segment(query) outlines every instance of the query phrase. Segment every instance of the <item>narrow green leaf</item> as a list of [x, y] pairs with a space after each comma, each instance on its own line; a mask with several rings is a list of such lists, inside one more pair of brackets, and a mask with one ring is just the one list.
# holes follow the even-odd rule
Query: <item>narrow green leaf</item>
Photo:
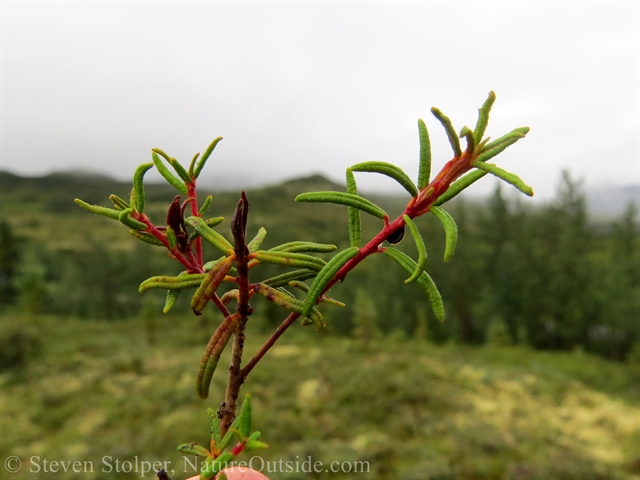
[[496, 97], [494, 92], [490, 90], [488, 97], [485, 101], [483, 105], [478, 111], [478, 120], [474, 132], [475, 141], [479, 144], [481, 142], [488, 124], [489, 114]]
[[293, 286], [291, 287], [297, 288], [301, 290], [306, 293], [309, 291], [309, 285], [301, 281], [297, 280], [293, 280], [288, 282], [288, 285]]
[[425, 244], [415, 224], [409, 216], [403, 214], [403, 217], [414, 239], [419, 255], [415, 270], [409, 278], [404, 282], [408, 284], [412, 283], [418, 279], [422, 274], [426, 265], [427, 259], [427, 254]]
[[219, 419], [216, 411], [211, 408], [207, 408], [207, 412], [209, 424], [209, 429], [211, 437], [211, 440], [214, 444], [215, 448], [218, 448], [218, 446], [221, 441], [221, 433], [219, 425]]
[[513, 131], [501, 137], [494, 141], [490, 142], [483, 146], [481, 152], [475, 160], [479, 162], [485, 162], [503, 152], [505, 149], [514, 144], [519, 140], [525, 137], [529, 130], [529, 127], [522, 127], [513, 130]]
[[[444, 305], [440, 294], [435, 284], [426, 271], [423, 271], [417, 282], [423, 289], [426, 293], [430, 302], [432, 310], [439, 321], [443, 321], [445, 317]], [[398, 263], [407, 273], [412, 274], [416, 268], [416, 262], [402, 252], [391, 247], [387, 247], [384, 253]]]
[[[178, 298], [181, 291], [180, 289], [169, 289], [167, 291], [164, 308], [163, 309], [163, 313], [168, 313], [172, 309], [176, 302]], [[186, 271], [179, 273], [178, 277], [188, 275]]]
[[188, 172], [189, 176], [193, 179], [195, 179], [195, 175], [194, 171], [195, 163], [197, 160], [200, 154], [201, 153], [196, 153], [192, 159], [189, 166]]
[[298, 195], [294, 200], [298, 202], [325, 203], [331, 203], [349, 206], [363, 211], [383, 220], [387, 214], [381, 208], [369, 201], [359, 196], [341, 192], [326, 191], [324, 192], [311, 192]]
[[202, 215], [207, 211], [212, 201], [212, 195], [208, 195], [199, 210], [199, 214]]
[[306, 269], [302, 269], [285, 273], [268, 279], [262, 282], [265, 284], [275, 288], [286, 285], [293, 280], [304, 280], [315, 277], [318, 272], [313, 270]]
[[295, 298], [296, 298], [295, 295], [283, 287], [278, 287], [277, 290], [285, 294], [290, 297]]
[[516, 175], [506, 171], [493, 164], [483, 163], [475, 161], [471, 165], [483, 171], [490, 173], [495, 176], [514, 186], [523, 193], [529, 196], [533, 196], [534, 193], [532, 187], [524, 183], [521, 178]]
[[310, 309], [308, 313], [305, 313], [306, 307], [305, 303], [277, 289], [276, 289], [262, 283], [253, 285], [254, 291], [273, 303], [292, 312], [300, 314], [310, 318], [311, 322], [315, 324], [318, 331], [322, 329], [324, 326], [320, 312], [315, 308]]
[[238, 429], [243, 437], [243, 440], [249, 437], [251, 433], [252, 423], [252, 409], [251, 398], [247, 393], [243, 402], [239, 418], [239, 422]]
[[448, 262], [455, 252], [458, 236], [458, 231], [457, 226], [452, 216], [444, 210], [436, 206], [432, 206], [430, 211], [441, 221], [445, 231], [445, 244], [444, 261]]
[[268, 263], [286, 266], [297, 267], [320, 271], [326, 265], [325, 261], [319, 258], [308, 255], [296, 253], [275, 251], [259, 251], [253, 253], [255, 259], [262, 263]]
[[431, 152], [430, 139], [426, 125], [422, 119], [418, 119], [418, 125], [420, 144], [420, 158], [418, 180], [418, 189], [421, 190], [427, 187], [429, 183], [431, 171]]
[[133, 187], [135, 191], [135, 209], [138, 213], [142, 213], [144, 211], [145, 201], [144, 185], [143, 180], [145, 173], [155, 165], [152, 162], [140, 165], [136, 170], [133, 177]]
[[200, 217], [191, 216], [185, 219], [186, 224], [187, 224], [194, 228], [201, 237], [226, 255], [230, 255], [234, 253], [233, 246], [221, 235], [210, 228], [204, 220]]
[[245, 451], [247, 451], [259, 449], [265, 449], [269, 448], [267, 444], [263, 442], [257, 441], [248, 441], [246, 444]]
[[239, 290], [237, 289], [232, 289], [232, 290], [225, 292], [220, 299], [223, 304], [227, 305], [234, 299], [238, 300], [239, 298]]
[[474, 170], [463, 176], [451, 185], [447, 191], [440, 196], [432, 205], [436, 206], [442, 205], [456, 196], [472, 184], [488, 173], [478, 170]]
[[[308, 293], [310, 287], [305, 283], [301, 281], [297, 280], [293, 280], [288, 283], [291, 287], [297, 288], [306, 293]], [[320, 298], [320, 303], [325, 303], [341, 307], [346, 307], [345, 303], [340, 302], [325, 295]]]
[[[211, 381], [221, 355], [234, 331], [236, 321], [238, 314], [227, 316], [216, 330], [209, 342], [202, 357], [196, 379], [196, 390], [198, 394], [202, 399], [207, 399]], [[211, 432], [213, 437], [216, 432]], [[211, 429], [211, 419], [209, 423]]]
[[195, 168], [194, 173], [194, 177], [198, 178], [206, 162], [221, 139], [222, 141], [222, 137], [217, 137], [208, 147], [198, 162]]
[[251, 240], [247, 246], [248, 248], [250, 253], [253, 253], [259, 249], [267, 233], [266, 229], [263, 227], [261, 227], [255, 237]]
[[119, 212], [119, 216], [118, 218], [120, 222], [132, 229], [137, 230], [143, 230], [147, 228], [145, 224], [136, 220], [131, 217], [133, 211], [132, 207]]
[[[348, 207], [348, 218], [349, 230], [350, 246], [360, 248], [361, 246], [361, 214], [359, 209], [351, 207]], [[354, 176], [351, 169], [347, 167], [346, 174], [346, 185], [347, 193], [353, 195], [358, 195], [357, 186]]]
[[206, 458], [211, 456], [209, 452], [203, 447], [195, 443], [191, 443], [187, 444], [182, 444], [177, 447], [178, 451], [189, 454]]
[[169, 276], [154, 276], [142, 282], [139, 287], [139, 293], [155, 288], [174, 290], [181, 290], [187, 288], [196, 287], [200, 285], [207, 275], [205, 274], [186, 274], [173, 277]]
[[353, 258], [359, 253], [359, 249], [356, 247], [350, 247], [335, 255], [325, 266], [314, 279], [311, 286], [305, 302], [305, 309], [303, 314], [308, 317], [311, 310], [321, 296], [325, 287], [335, 275], [349, 260]]
[[109, 196], [110, 200], [113, 202], [116, 209], [121, 211], [127, 208], [130, 208], [130, 204], [128, 203], [118, 196], [114, 194], [113, 194]]
[[93, 213], [105, 216], [113, 219], [118, 220], [120, 215], [121, 211], [109, 208], [89, 204], [77, 198], [73, 200], [75, 203], [84, 209]]
[[476, 145], [474, 134], [469, 127], [465, 126], [460, 130], [460, 137], [466, 137], [467, 146], [466, 151], [471, 154], [475, 153]]
[[437, 108], [433, 107], [431, 110], [432, 114], [438, 119], [443, 126], [447, 134], [450, 143], [454, 153], [455, 157], [460, 157], [462, 153], [460, 145], [459, 138], [452, 124], [450, 119], [445, 115]]
[[214, 294], [219, 286], [224, 280], [224, 278], [231, 268], [232, 262], [230, 258], [227, 258], [216, 264], [209, 273], [207, 273], [191, 300], [191, 305], [192, 309], [196, 315], [200, 315], [205, 306]]
[[161, 241], [151, 234], [131, 229], [128, 231], [131, 235], [144, 242], [155, 246], [166, 247]]
[[275, 252], [279, 251], [283, 252], [300, 253], [328, 253], [337, 249], [337, 246], [329, 244], [320, 244], [311, 242], [299, 241], [295, 241], [293, 242], [285, 243], [270, 249], [269, 252]]
[[171, 250], [175, 249], [177, 245], [177, 238], [174, 231], [173, 230], [170, 226], [167, 226], [166, 232], [166, 236], [169, 243], [169, 246]]
[[165, 179], [170, 184], [179, 191], [183, 195], [188, 195], [188, 189], [180, 179], [174, 176], [168, 169], [157, 154], [158, 149], [152, 149], [152, 156], [153, 162], [158, 170], [158, 171]]
[[171, 290], [167, 290], [167, 296], [166, 294], [165, 304], [163, 308], [163, 313], [167, 313], [172, 309], [176, 302], [178, 298], [181, 291], [182, 290], [172, 289]]
[[227, 258], [227, 256], [223, 256], [215, 260], [212, 260], [208, 262], [203, 265], [203, 269], [205, 272], [209, 272], [217, 263]]
[[350, 167], [351, 171], [379, 173], [387, 176], [395, 180], [414, 197], [418, 195], [418, 190], [412, 181], [401, 168], [389, 163], [380, 161], [370, 161], [359, 163]]
[[[220, 224], [224, 221], [224, 217], [215, 217], [204, 220], [204, 223], [210, 228], [212, 228]], [[195, 230], [190, 234], [189, 239], [190, 242], [199, 237], [200, 237], [200, 234], [198, 230]]]
[[191, 183], [192, 181], [191, 177], [189, 175], [182, 165], [178, 162], [178, 160], [172, 157], [171, 158], [169, 162], [176, 172], [184, 182]]

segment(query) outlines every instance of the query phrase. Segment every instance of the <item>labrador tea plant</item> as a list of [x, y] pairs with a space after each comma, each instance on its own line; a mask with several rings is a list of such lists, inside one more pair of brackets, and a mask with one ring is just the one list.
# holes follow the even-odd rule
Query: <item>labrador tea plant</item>
[[[519, 178], [488, 161], [525, 136], [529, 127], [517, 128], [493, 141], [484, 136], [495, 95], [492, 91], [479, 111], [476, 128], [463, 127], [458, 135], [449, 118], [436, 108], [430, 110], [444, 128], [453, 151], [453, 156], [431, 180], [431, 152], [429, 135], [423, 119], [418, 121], [420, 151], [417, 186], [401, 168], [389, 163], [377, 161], [359, 163], [346, 169], [346, 192], [331, 191], [302, 193], [294, 199], [298, 202], [334, 203], [347, 206], [350, 247], [337, 253], [327, 262], [312, 254], [334, 252], [337, 246], [295, 240], [264, 251], [261, 245], [267, 233], [263, 227], [248, 241], [246, 228], [249, 211], [249, 200], [243, 191], [230, 223], [233, 244], [214, 229], [224, 221], [222, 217], [204, 218], [213, 201], [210, 195], [200, 205], [197, 193], [197, 180], [207, 161], [222, 138], [216, 138], [201, 156], [196, 154], [187, 168], [160, 149], [152, 149], [152, 161], [139, 166], [133, 176], [133, 188], [128, 202], [114, 194], [110, 196], [114, 208], [90, 205], [76, 198], [77, 204], [88, 211], [117, 220], [129, 228], [129, 233], [141, 241], [167, 249], [169, 257], [182, 264], [184, 271], [177, 276], [155, 276], [143, 281], [138, 290], [162, 289], [167, 291], [164, 313], [170, 310], [183, 290], [196, 289], [191, 298], [191, 307], [195, 315], [200, 315], [210, 301], [224, 317], [205, 349], [196, 377], [196, 393], [205, 400], [208, 396], [211, 380], [221, 355], [232, 338], [232, 353], [225, 396], [218, 411], [207, 409], [211, 439], [210, 450], [194, 443], [179, 445], [179, 451], [205, 457], [200, 479], [227, 478], [222, 469], [243, 452], [267, 447], [252, 430], [250, 396], [246, 396], [237, 415], [240, 388], [253, 369], [286, 330], [300, 318], [302, 325], [313, 325], [319, 332], [325, 325], [320, 308], [322, 304], [346, 306], [326, 295], [334, 285], [345, 280], [349, 272], [371, 255], [383, 253], [407, 272], [406, 284], [417, 283], [424, 290], [436, 318], [442, 322], [445, 317], [443, 301], [434, 282], [425, 270], [427, 259], [426, 247], [413, 219], [431, 213], [442, 222], [446, 238], [444, 260], [448, 261], [454, 253], [457, 239], [457, 228], [452, 216], [441, 206], [488, 173], [496, 176], [532, 197], [534, 191]], [[358, 194], [354, 172], [370, 172], [383, 174], [397, 181], [411, 197], [403, 213], [393, 220], [380, 207]], [[250, 302], [253, 295], [259, 295], [290, 313], [261, 348], [243, 365], [245, 327], [253, 312]], [[177, 190], [178, 194], [169, 205], [164, 226], [156, 224], [145, 214], [144, 174], [153, 167]], [[374, 216], [382, 221], [379, 233], [365, 243], [361, 236], [361, 212]], [[403, 239], [407, 228], [419, 251], [416, 261], [392, 246]], [[283, 274], [260, 280], [260, 267], [263, 263], [283, 266]], [[213, 245], [220, 256], [206, 262], [203, 256], [203, 241]], [[235, 287], [219, 296], [218, 289], [224, 282]], [[305, 298], [299, 298], [287, 289], [297, 290]], [[165, 472], [159, 472], [159, 478], [168, 478]], [[461, 137], [465, 140], [466, 148], [462, 150]]]

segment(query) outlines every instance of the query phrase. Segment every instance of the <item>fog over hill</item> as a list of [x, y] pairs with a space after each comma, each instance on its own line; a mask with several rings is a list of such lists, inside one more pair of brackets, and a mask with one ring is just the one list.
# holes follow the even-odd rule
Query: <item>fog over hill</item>
[[[102, 191], [114, 191], [127, 192], [131, 184], [113, 178], [105, 174], [89, 170], [77, 170], [56, 172], [45, 176], [33, 177], [20, 176], [5, 170], [0, 170], [0, 187], [5, 193], [16, 192], [23, 189], [63, 190], [87, 198], [99, 200]], [[214, 192], [227, 192], [238, 191], [243, 188], [248, 191], [294, 184], [299, 184], [301, 192], [305, 190], [344, 189], [344, 184], [317, 173], [278, 182], [261, 179], [257, 176], [245, 177], [231, 175], [215, 178], [201, 177], [199, 184], [203, 190]], [[591, 189], [585, 188], [588, 209], [590, 214], [599, 218], [618, 216], [623, 213], [629, 204], [633, 202], [640, 210], [640, 184], [630, 184], [625, 186], [611, 185]], [[152, 194], [164, 194], [164, 190], [174, 192], [167, 184], [149, 179], [146, 183]], [[470, 199], [475, 203], [483, 203], [487, 197], [473, 192], [465, 192], [465, 198]], [[378, 196], [399, 196], [387, 191], [375, 191], [365, 190], [361, 193]], [[510, 191], [505, 185], [505, 191]]]

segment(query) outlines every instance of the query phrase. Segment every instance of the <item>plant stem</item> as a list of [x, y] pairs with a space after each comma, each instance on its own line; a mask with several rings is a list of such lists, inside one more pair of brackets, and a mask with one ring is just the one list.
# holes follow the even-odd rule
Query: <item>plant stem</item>
[[249, 303], [251, 294], [249, 290], [249, 278], [248, 259], [249, 251], [246, 244], [246, 227], [248, 212], [248, 201], [244, 192], [242, 192], [242, 197], [237, 206], [231, 223], [231, 227], [234, 238], [234, 249], [236, 257], [235, 261], [238, 274], [238, 287], [239, 291], [237, 311], [240, 316], [236, 325], [227, 387], [224, 402], [219, 412], [221, 434], [224, 436], [235, 418], [235, 415], [240, 388], [244, 381], [244, 377], [241, 368], [241, 364], [244, 346], [246, 324], [253, 310]]

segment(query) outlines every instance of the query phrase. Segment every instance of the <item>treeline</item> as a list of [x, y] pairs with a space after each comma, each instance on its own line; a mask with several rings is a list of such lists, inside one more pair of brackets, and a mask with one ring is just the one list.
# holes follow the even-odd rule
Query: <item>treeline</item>
[[[426, 297], [417, 285], [404, 285], [405, 273], [383, 256], [376, 256], [350, 273], [348, 280], [331, 291], [332, 296], [348, 304], [347, 310], [324, 306], [329, 333], [358, 336], [366, 341], [387, 336], [420, 336], [435, 342], [526, 344], [542, 349], [582, 349], [622, 361], [640, 340], [640, 242], [636, 209], [631, 205], [623, 216], [610, 224], [596, 226], [588, 222], [584, 191], [565, 173], [555, 201], [534, 210], [525, 203], [506, 201], [503, 190], [497, 188], [487, 205], [480, 206], [458, 201], [447, 208], [457, 221], [459, 236], [457, 252], [447, 265], [443, 262], [444, 236], [440, 223], [430, 215], [417, 219], [429, 250], [428, 271], [441, 291], [447, 310], [447, 321], [440, 323], [431, 315]], [[130, 250], [116, 250], [93, 240], [80, 249], [55, 250], [17, 237], [6, 222], [0, 222], [0, 300], [4, 308], [19, 308], [32, 314], [42, 312], [92, 318], [123, 319], [138, 315], [145, 304], [136, 290], [141, 281], [153, 275], [179, 273], [179, 266], [173, 264], [157, 249], [141, 243]], [[337, 237], [344, 247], [345, 226], [325, 219], [311, 219], [302, 215], [300, 221], [308, 225], [309, 238], [325, 242]], [[266, 330], [282, 321], [285, 312], [258, 298], [260, 317], [256, 318]], [[146, 310], [161, 311], [162, 294], [148, 295]], [[175, 308], [176, 315], [188, 315], [188, 293]], [[416, 256], [409, 235], [399, 247]], [[267, 229], [277, 235], [277, 227]]]

